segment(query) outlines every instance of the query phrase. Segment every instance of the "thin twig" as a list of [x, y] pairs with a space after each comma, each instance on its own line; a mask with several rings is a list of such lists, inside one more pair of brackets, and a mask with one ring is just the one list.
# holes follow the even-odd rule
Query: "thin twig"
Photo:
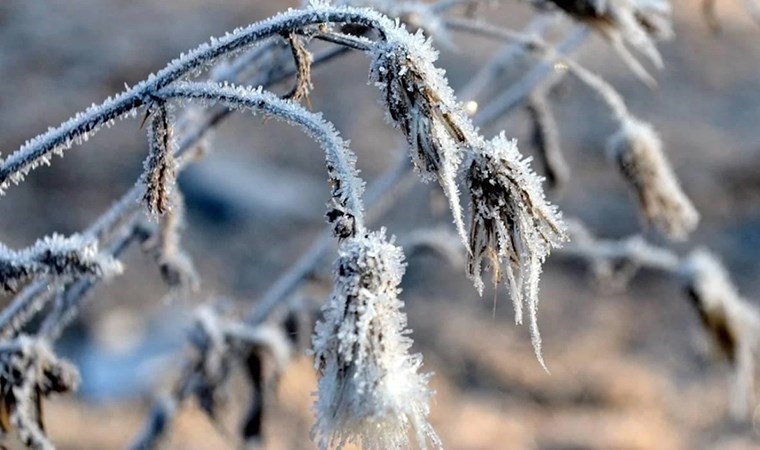
[[[0, 336], [9, 337], [28, 320], [41, 310], [55, 292], [54, 287], [46, 280], [41, 279], [33, 282], [14, 297], [12, 303], [0, 312]], [[144, 194], [145, 186], [139, 183], [128, 191], [84, 231], [83, 235], [91, 240], [102, 242], [116, 229], [129, 220], [131, 216], [137, 213], [141, 207], [138, 201]], [[224, 108], [203, 116], [197, 125], [185, 134], [180, 141], [175, 155], [178, 161], [178, 170], [182, 170], [189, 161], [181, 156], [188, 154], [209, 131], [231, 113], [230, 109]], [[328, 50], [314, 58], [313, 65], [321, 65], [347, 53], [350, 49], [344, 48]], [[295, 75], [295, 68], [278, 74], [266, 75], [270, 78], [257, 80], [256, 85], [270, 86]], [[214, 81], [225, 81], [245, 71], [244, 64], [235, 62], [229, 70], [217, 73]], [[246, 61], [256, 61], [261, 56], [254, 50], [252, 54], [242, 57]]]

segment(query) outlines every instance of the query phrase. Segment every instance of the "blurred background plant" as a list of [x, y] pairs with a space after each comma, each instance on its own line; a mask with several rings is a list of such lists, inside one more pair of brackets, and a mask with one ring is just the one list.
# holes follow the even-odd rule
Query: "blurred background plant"
[[[214, 35], [270, 17], [287, 5], [220, 1], [214, 8], [190, 2], [103, 4], [80, 0], [66, 6], [10, 1], [0, 4], [0, 121], [4, 196], [0, 206], [0, 284], [9, 305], [0, 315], [3, 396], [0, 420], [7, 446], [15, 439], [37, 447], [80, 448], [309, 448], [316, 375], [306, 351], [319, 310], [333, 288], [334, 234], [350, 242], [362, 227], [385, 225], [405, 250], [408, 264], [402, 286], [416, 353], [423, 353], [434, 391], [429, 420], [446, 448], [755, 448], [754, 360], [760, 328], [753, 292], [757, 292], [757, 133], [760, 51], [750, 3], [700, 7], [685, 1], [544, 1], [529, 3], [442, 0], [430, 3], [385, 1], [341, 2], [375, 9], [429, 35], [460, 105], [455, 105], [424, 53], [394, 62], [388, 53], [374, 53], [371, 78], [380, 82], [384, 105], [378, 108], [376, 88], [365, 86], [368, 59], [360, 53], [379, 42], [400, 42], [359, 22], [327, 28], [291, 27], [247, 51], [220, 60], [198, 78], [265, 86], [286, 101], [252, 91], [188, 83], [142, 89], [139, 117], [98, 134], [14, 187], [39, 140], [12, 154], [29, 137], [162, 68], [168, 60]], [[318, 111], [350, 141], [367, 188], [365, 213], [341, 190], [348, 175], [327, 158], [334, 198], [324, 184], [324, 160], [309, 139], [276, 122], [168, 100], [191, 96], [285, 115], [270, 108], [300, 100], [299, 121]], [[537, 298], [535, 282], [547, 249], [534, 246], [544, 224], [531, 231], [531, 217], [541, 217], [543, 188], [568, 219], [570, 242], [548, 259]], [[547, 181], [520, 194], [525, 168], [506, 140], [494, 137], [503, 129]], [[507, 284], [486, 285], [480, 301], [462, 268], [478, 281], [483, 257]], [[520, 317], [523, 301], [529, 306], [534, 347], [553, 375], [544, 372], [521, 328], [509, 325]], [[442, 186], [415, 184], [404, 140], [411, 144], [415, 166]], [[458, 204], [472, 200], [471, 220], [469, 237]], [[331, 155], [340, 155], [341, 141], [317, 139]], [[505, 173], [494, 192], [482, 179]], [[383, 113], [396, 122], [406, 139], [384, 122]], [[78, 387], [78, 396], [45, 397]], [[404, 441], [364, 441], [365, 445], [386, 446]], [[324, 203], [332, 232], [323, 231]], [[140, 199], [155, 219], [146, 221]], [[457, 234], [469, 241], [470, 257]], [[515, 301], [515, 316], [503, 299]], [[65, 138], [49, 149], [68, 147]]]

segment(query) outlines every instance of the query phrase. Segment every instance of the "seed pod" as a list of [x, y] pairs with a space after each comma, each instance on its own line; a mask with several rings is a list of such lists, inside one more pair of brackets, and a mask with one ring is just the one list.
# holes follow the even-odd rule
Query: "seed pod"
[[635, 192], [642, 212], [646, 220], [655, 225], [671, 238], [679, 240], [684, 239], [698, 225], [699, 215], [694, 206], [682, 190], [674, 173], [662, 150], [662, 142], [650, 125], [632, 118], [624, 121], [619, 131], [609, 140], [607, 154], [616, 164], [629, 185]]

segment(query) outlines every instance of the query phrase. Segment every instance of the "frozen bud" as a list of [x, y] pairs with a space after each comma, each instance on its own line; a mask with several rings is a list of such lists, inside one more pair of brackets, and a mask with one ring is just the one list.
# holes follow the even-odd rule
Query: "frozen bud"
[[315, 406], [317, 420], [312, 432], [321, 449], [340, 448], [350, 443], [377, 450], [410, 448], [409, 433], [413, 431], [417, 445], [425, 449], [429, 442], [438, 449], [442, 445], [427, 420], [429, 400], [433, 393], [428, 386], [429, 374], [421, 374], [422, 355], [409, 353], [412, 342], [405, 315], [402, 311], [403, 303], [398, 297], [399, 287], [404, 270], [403, 255], [400, 248], [388, 242], [382, 232], [346, 239], [341, 245], [335, 268], [335, 287], [323, 310], [323, 318], [317, 323], [313, 340], [313, 352], [320, 379], [317, 399]]
[[496, 137], [474, 156], [467, 173], [467, 181], [471, 204], [470, 245], [472, 252], [469, 256], [468, 273], [481, 293], [483, 288], [482, 275], [484, 258], [490, 265], [495, 285], [505, 276], [515, 308], [516, 322], [521, 324], [523, 304], [527, 304], [530, 312], [532, 339], [537, 356], [542, 363], [540, 348], [541, 343], [537, 325], [538, 285], [542, 265], [552, 247], [557, 247], [566, 239], [565, 226], [557, 209], [546, 200], [541, 185], [541, 179], [529, 168], [529, 159], [524, 159], [517, 149], [514, 141], [508, 141], [503, 134]]
[[662, 141], [650, 125], [631, 118], [624, 121], [620, 129], [608, 142], [608, 155], [617, 165], [630, 186], [635, 192], [641, 209], [647, 221], [654, 224], [670, 237], [674, 239], [684, 239], [698, 225], [699, 215], [691, 202], [682, 190], [676, 177], [662, 150]]

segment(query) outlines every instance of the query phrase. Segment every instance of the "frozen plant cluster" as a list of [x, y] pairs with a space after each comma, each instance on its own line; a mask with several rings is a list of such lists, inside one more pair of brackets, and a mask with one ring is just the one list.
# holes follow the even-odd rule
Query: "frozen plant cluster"
[[[301, 104], [313, 89], [312, 70], [355, 50], [368, 55], [370, 82], [378, 88], [387, 120], [403, 134], [415, 170], [423, 181], [436, 181], [448, 200], [457, 237], [449, 240], [446, 230], [416, 232], [410, 247], [431, 246], [464, 269], [482, 296], [488, 269], [495, 289], [502, 281], [509, 291], [518, 324], [523, 322], [526, 309], [535, 354], [545, 369], [538, 323], [539, 284], [544, 262], [554, 250], [588, 261], [596, 274], [627, 281], [643, 266], [681, 277], [707, 333], [736, 370], [736, 402], [745, 415], [751, 402], [754, 360], [760, 337], [760, 313], [739, 295], [717, 258], [701, 250], [684, 256], [636, 237], [620, 240], [599, 240], [578, 221], [566, 221], [545, 191], [545, 185], [555, 190], [572, 181], [549, 92], [568, 72], [601, 98], [617, 128], [608, 143], [608, 154], [637, 198], [643, 218], [670, 239], [686, 240], [700, 217], [678, 181], [655, 128], [630, 113], [623, 97], [606, 81], [570, 56], [590, 31], [602, 36], [640, 79], [653, 86], [654, 79], [631, 52], [639, 53], [658, 69], [664, 64], [655, 43], [672, 35], [669, 3], [664, 0], [536, 0], [537, 12], [561, 13], [578, 27], [560, 43], [542, 38], [543, 27], [534, 23], [521, 33], [477, 18], [480, 1], [341, 0], [337, 5], [315, 0], [212, 40], [174, 59], [156, 74], [32, 139], [0, 162], [0, 194], [34, 170], [118, 120], [142, 116], [148, 148], [143, 172], [134, 187], [79, 235], [44, 237], [26, 249], [13, 251], [0, 243], [0, 288], [15, 295], [0, 315], [0, 427], [4, 435], [15, 433], [31, 448], [53, 448], [42, 424], [42, 398], [77, 388], [76, 369], [56, 357], [51, 346], [78, 314], [96, 286], [123, 271], [118, 258], [132, 244], [141, 243], [174, 296], [192, 296], [201, 279], [182, 243], [184, 200], [176, 182], [179, 172], [206, 155], [205, 135], [233, 111], [245, 112], [281, 121], [302, 130], [324, 154], [330, 198], [325, 215], [330, 229], [242, 316], [217, 297], [199, 310], [188, 338], [191, 349], [169, 394], [159, 397], [132, 449], [157, 449], [178, 412], [193, 398], [212, 421], [219, 421], [235, 371], [241, 371], [252, 395], [238, 437], [246, 446], [260, 443], [275, 388], [290, 362], [309, 346], [319, 380], [312, 437], [322, 450], [356, 444], [368, 449], [444, 448], [430, 421], [431, 375], [422, 370], [422, 354], [414, 353], [400, 288], [405, 269], [403, 250], [371, 223], [382, 203], [393, 203], [409, 168], [406, 159], [368, 186], [359, 174], [356, 156], [332, 122]], [[489, 38], [506, 45], [456, 94], [438, 63], [435, 46], [451, 46], [457, 32]], [[487, 138], [478, 127], [503, 118], [527, 102], [545, 180], [503, 132]], [[314, 271], [333, 243], [337, 245], [332, 292], [320, 309], [291, 301], [302, 282]], [[503, 73], [526, 54], [538, 60], [526, 76], [509, 86], [499, 86]], [[482, 98], [490, 88], [504, 91], [488, 100]], [[277, 94], [278, 83], [292, 83], [287, 93]]]

